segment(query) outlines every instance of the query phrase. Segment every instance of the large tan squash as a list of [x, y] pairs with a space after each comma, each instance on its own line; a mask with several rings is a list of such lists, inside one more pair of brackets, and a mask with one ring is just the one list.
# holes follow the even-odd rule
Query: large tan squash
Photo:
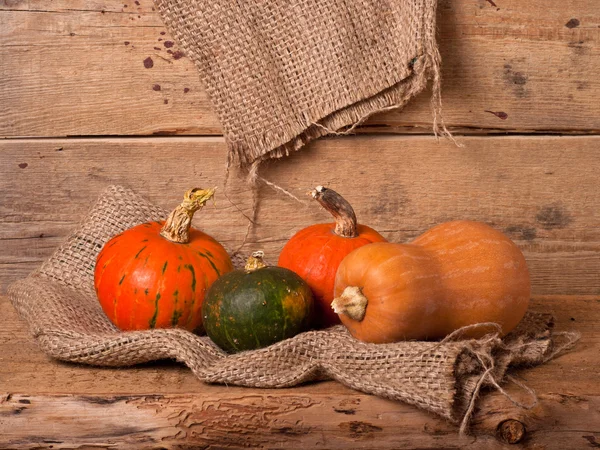
[[[503, 334], [510, 332], [518, 323], [526, 312], [530, 296], [530, 277], [524, 256], [518, 247], [502, 233], [483, 223], [467, 221], [453, 221], [436, 226], [414, 240], [411, 244], [373, 243], [354, 250], [341, 263], [337, 272], [332, 306], [353, 336], [365, 342], [382, 343], [416, 339], [439, 339], [461, 327], [484, 322], [495, 322], [501, 326]], [[492, 327], [479, 327], [465, 331], [464, 336], [477, 337], [491, 331]]]

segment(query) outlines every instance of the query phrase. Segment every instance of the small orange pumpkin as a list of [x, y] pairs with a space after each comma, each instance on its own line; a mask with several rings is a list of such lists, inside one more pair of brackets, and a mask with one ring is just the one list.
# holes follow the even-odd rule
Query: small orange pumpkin
[[190, 331], [199, 332], [203, 331], [201, 309], [206, 291], [217, 278], [233, 269], [230, 257], [220, 243], [201, 231], [190, 227], [194, 212], [201, 208], [214, 194], [214, 189], [192, 189], [185, 194], [183, 203], [172, 212], [165, 222], [152, 222], [140, 224], [121, 233], [106, 243], [97, 258], [94, 281], [97, 296], [106, 315], [121, 330], [136, 330], [158, 328], [180, 327]]
[[312, 197], [335, 217], [335, 223], [316, 224], [298, 231], [286, 244], [280, 253], [278, 265], [291, 270], [295, 272], [305, 280], [312, 290], [315, 296], [315, 322], [318, 327], [325, 327], [341, 323], [338, 317], [331, 309], [331, 305], [336, 271], [343, 258], [354, 249], [373, 242], [386, 241], [383, 237], [370, 227], [358, 224], [353, 208], [342, 196], [333, 190], [318, 185], [311, 193]]
[[[530, 296], [530, 278], [525, 258], [517, 246], [505, 235], [482, 223], [467, 221], [453, 221], [436, 226], [417, 238], [411, 244], [373, 243], [355, 250], [342, 261], [337, 272], [335, 284], [335, 297], [332, 306], [352, 335], [365, 342], [382, 343], [416, 339], [421, 340], [442, 338], [461, 327], [486, 322], [494, 322], [500, 325], [503, 333], [509, 333], [526, 313]], [[478, 327], [466, 331], [463, 336], [478, 337], [491, 331], [491, 327]]]

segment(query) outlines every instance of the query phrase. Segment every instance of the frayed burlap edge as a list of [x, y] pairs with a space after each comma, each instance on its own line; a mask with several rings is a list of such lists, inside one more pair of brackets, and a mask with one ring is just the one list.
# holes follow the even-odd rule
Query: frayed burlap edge
[[[121, 332], [104, 315], [93, 290], [93, 271], [95, 258], [103, 244], [113, 235], [137, 223], [164, 218], [166, 213], [123, 187], [111, 186], [101, 197], [90, 214], [60, 248], [34, 273], [10, 286], [8, 292], [10, 299], [42, 350], [48, 355], [59, 360], [98, 366], [122, 367], [162, 359], [172, 359], [187, 365], [199, 379], [205, 382], [261, 388], [291, 387], [306, 382], [331, 379], [363, 392], [411, 404], [461, 425], [461, 433], [465, 431], [484, 387], [497, 389], [510, 398], [501, 385], [510, 366], [541, 364], [573, 344], [579, 337], [573, 333], [554, 333], [551, 315], [528, 312], [519, 326], [502, 340], [496, 332], [477, 340], [453, 340], [460, 337], [461, 330], [441, 342], [404, 342], [380, 345], [362, 343], [352, 338], [342, 325], [319, 331], [309, 331], [266, 348], [227, 356], [205, 336], [198, 336], [180, 329]], [[562, 334], [562, 343], [558, 345], [557, 336]]]

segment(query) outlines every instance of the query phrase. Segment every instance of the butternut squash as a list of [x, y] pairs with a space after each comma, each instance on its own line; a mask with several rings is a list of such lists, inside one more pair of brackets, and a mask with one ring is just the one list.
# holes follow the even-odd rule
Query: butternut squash
[[[468, 221], [454, 221], [438, 225], [417, 238], [411, 244], [373, 243], [354, 250], [343, 259], [336, 274], [332, 307], [353, 336], [362, 341], [374, 343], [387, 343], [402, 340], [416, 340], [439, 339], [464, 326], [493, 321], [500, 325], [503, 334], [510, 332], [518, 323], [526, 312], [530, 296], [530, 276], [525, 259], [519, 248], [504, 234], [483, 223]], [[477, 337], [493, 330], [489, 327], [476, 327], [465, 332], [464, 336]]]

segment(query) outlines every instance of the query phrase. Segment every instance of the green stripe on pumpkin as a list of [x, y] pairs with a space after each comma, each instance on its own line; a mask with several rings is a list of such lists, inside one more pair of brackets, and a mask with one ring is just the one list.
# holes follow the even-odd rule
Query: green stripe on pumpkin
[[140, 255], [143, 250], [147, 248], [147, 246], [145, 246], [141, 248], [135, 256], [134, 259], [137, 259], [139, 255]]
[[156, 325], [157, 316], [159, 311], [158, 304], [161, 297], [160, 293], [156, 293], [155, 306], [155, 311], [152, 317], [149, 322], [150, 329], [154, 329]]
[[180, 310], [176, 310], [176, 308], [173, 312], [171, 320], [171, 325], [173, 326], [177, 326], [179, 320], [182, 315], [182, 311]]
[[199, 255], [207, 260], [214, 270], [218, 277], [220, 277], [220, 272], [211, 259], [207, 256], [208, 252], [205, 254], [201, 252], [198, 252]]
[[195, 271], [194, 267], [190, 264], [186, 264], [184, 267], [189, 270], [190, 270], [192, 276], [192, 280], [191, 287], [192, 292], [195, 292], [196, 284], [196, 278]]

